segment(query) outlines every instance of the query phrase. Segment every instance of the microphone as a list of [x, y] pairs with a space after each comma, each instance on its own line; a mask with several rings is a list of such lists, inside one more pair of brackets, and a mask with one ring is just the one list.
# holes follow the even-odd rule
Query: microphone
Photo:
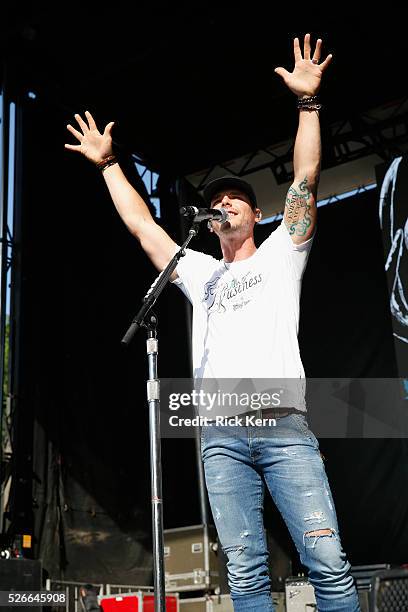
[[224, 208], [220, 209], [214, 209], [200, 208], [193, 206], [187, 206], [180, 208], [180, 214], [187, 217], [193, 217], [193, 222], [199, 222], [209, 220], [215, 220], [221, 223], [225, 223], [228, 219], [228, 212]]

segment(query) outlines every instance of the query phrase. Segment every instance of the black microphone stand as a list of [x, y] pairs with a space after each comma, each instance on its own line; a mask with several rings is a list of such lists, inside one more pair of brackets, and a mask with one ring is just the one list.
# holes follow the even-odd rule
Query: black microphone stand
[[166, 267], [156, 278], [143, 300], [143, 304], [136, 315], [122, 340], [122, 344], [128, 345], [140, 327], [144, 327], [147, 331], [147, 348], [148, 364], [147, 397], [149, 408], [149, 430], [151, 474], [151, 494], [153, 537], [154, 592], [154, 612], [165, 612], [165, 590], [164, 567], [163, 532], [162, 476], [160, 432], [160, 382], [157, 376], [158, 348], [157, 327], [158, 319], [151, 309], [168, 282], [179, 261], [185, 254], [185, 250], [190, 242], [198, 233], [199, 224], [194, 221], [185, 242]]

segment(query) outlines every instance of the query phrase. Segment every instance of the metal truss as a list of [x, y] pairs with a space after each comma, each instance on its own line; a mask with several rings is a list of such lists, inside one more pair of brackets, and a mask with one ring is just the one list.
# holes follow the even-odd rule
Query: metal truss
[[[0, 188], [0, 537], [2, 546], [5, 527], [5, 519], [11, 485], [13, 466], [13, 441], [14, 405], [12, 387], [15, 378], [13, 368], [16, 354], [14, 343], [13, 314], [16, 304], [14, 275], [16, 246], [13, 231], [16, 217], [15, 196], [15, 141], [16, 107], [6, 96], [3, 88], [0, 92], [0, 151], [1, 173]], [[7, 312], [8, 299], [10, 297], [10, 316]]]
[[[357, 160], [375, 153], [385, 161], [404, 153], [408, 148], [408, 97], [397, 101], [345, 119], [328, 126], [323, 125], [322, 129], [324, 133], [324, 169]], [[214, 164], [200, 179], [200, 184], [195, 186], [201, 190], [216, 167], [236, 176], [243, 177], [268, 168], [272, 171], [278, 185], [293, 181], [293, 139], [285, 141], [256, 151], [250, 154], [229, 162]]]

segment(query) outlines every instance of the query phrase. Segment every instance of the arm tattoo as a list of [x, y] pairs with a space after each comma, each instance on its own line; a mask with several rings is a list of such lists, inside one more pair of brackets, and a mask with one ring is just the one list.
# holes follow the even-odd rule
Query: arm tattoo
[[307, 176], [298, 184], [298, 188], [290, 187], [287, 194], [285, 206], [285, 221], [290, 235], [305, 236], [312, 223], [311, 208], [311, 203], [312, 193], [308, 183]]

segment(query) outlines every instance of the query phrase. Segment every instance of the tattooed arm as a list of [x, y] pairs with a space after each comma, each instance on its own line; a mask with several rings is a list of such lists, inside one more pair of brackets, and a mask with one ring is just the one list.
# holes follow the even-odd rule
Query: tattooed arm
[[300, 244], [309, 239], [313, 234], [316, 221], [316, 201], [320, 170], [321, 152], [320, 129], [318, 111], [300, 111], [299, 124], [295, 145], [294, 156], [294, 181], [288, 191], [285, 204], [284, 221], [294, 244]]
[[[321, 152], [319, 116], [318, 111], [301, 110], [299, 118], [299, 123], [294, 152], [294, 182], [288, 191], [285, 205], [284, 220], [294, 243], [299, 244], [307, 240], [312, 236], [316, 221], [316, 201], [320, 170]], [[294, 38], [294, 56], [295, 64], [293, 72], [289, 72], [282, 67], [275, 68], [275, 72], [281, 77], [292, 92], [299, 98], [314, 96], [319, 92], [322, 75], [331, 61], [332, 55], [328, 55], [324, 61], [320, 63], [321, 55], [322, 40], [318, 38], [314, 51], [311, 47], [310, 34], [306, 34], [304, 40], [303, 55], [298, 38]]]

